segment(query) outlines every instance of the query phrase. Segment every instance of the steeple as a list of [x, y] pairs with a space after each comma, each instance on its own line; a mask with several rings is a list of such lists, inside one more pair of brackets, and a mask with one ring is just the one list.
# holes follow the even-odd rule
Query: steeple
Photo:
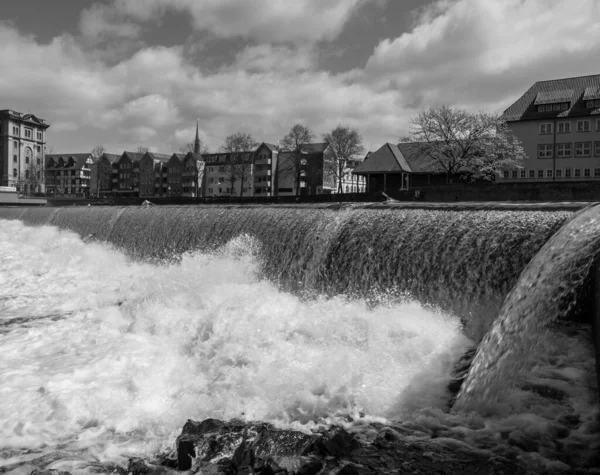
[[199, 118], [197, 119], [197, 123], [196, 134], [194, 144], [194, 154], [199, 154], [200, 152], [200, 148], [199, 129]]

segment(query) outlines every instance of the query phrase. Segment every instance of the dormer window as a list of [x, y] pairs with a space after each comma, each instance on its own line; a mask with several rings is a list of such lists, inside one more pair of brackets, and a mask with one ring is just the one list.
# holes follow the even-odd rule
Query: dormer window
[[593, 100], [587, 100], [586, 103], [586, 108], [600, 108], [600, 99], [597, 99]]
[[542, 104], [537, 106], [537, 111], [540, 112], [553, 112], [568, 110], [570, 102], [556, 102], [558, 103]]

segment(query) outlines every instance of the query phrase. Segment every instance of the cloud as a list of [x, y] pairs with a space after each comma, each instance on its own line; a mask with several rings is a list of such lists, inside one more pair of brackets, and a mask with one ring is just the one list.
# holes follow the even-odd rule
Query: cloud
[[[277, 0], [256, 0], [252, 1], [226, 0], [116, 0], [110, 6], [96, 4], [82, 13], [82, 23], [91, 33], [99, 34], [103, 26], [107, 26], [107, 32], [114, 31], [118, 34], [134, 34], [135, 30], [130, 28], [131, 24], [124, 21], [128, 18], [140, 22], [146, 22], [160, 17], [168, 10], [184, 12], [190, 15], [193, 27], [202, 31], [207, 31], [218, 37], [227, 38], [241, 37], [254, 39], [260, 42], [283, 43], [312, 43], [324, 40], [331, 40], [337, 36], [354, 11], [365, 2], [382, 0], [296, 0], [292, 2]], [[120, 18], [122, 22], [111, 23], [106, 19]]]
[[79, 28], [84, 37], [91, 39], [95, 42], [108, 39], [121, 39], [126, 38], [133, 39], [138, 37], [141, 30], [140, 26], [132, 22], [125, 21], [120, 14], [119, 10], [106, 4], [94, 3], [89, 8], [82, 10], [80, 15]]
[[420, 11], [413, 29], [394, 39], [386, 39], [376, 47], [366, 66], [365, 76], [380, 88], [395, 88], [402, 92], [409, 106], [421, 107], [446, 103], [479, 107], [506, 104], [506, 98], [511, 96], [515, 99], [536, 80], [540, 80], [595, 73], [600, 62], [600, 25], [597, 21], [600, 10], [600, 3], [596, 0], [574, 0], [567, 2], [556, 0], [508, 0], [501, 2], [492, 2], [485, 0], [466, 0], [452, 1], [442, 0]]

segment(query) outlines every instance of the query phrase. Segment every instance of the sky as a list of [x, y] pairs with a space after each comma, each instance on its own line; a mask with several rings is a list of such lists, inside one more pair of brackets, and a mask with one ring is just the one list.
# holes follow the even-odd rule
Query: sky
[[35, 114], [50, 123], [47, 141], [50, 153], [84, 153], [101, 144], [112, 154], [144, 147], [156, 152], [171, 153], [193, 140], [198, 118], [201, 139], [215, 152], [229, 133], [248, 132], [258, 141], [276, 143], [298, 122], [313, 130], [317, 141], [339, 124], [355, 128], [363, 135], [365, 150], [374, 151], [386, 142], [395, 143], [410, 131], [410, 120], [424, 110], [444, 105], [500, 114], [537, 81], [600, 73], [600, 0], [102, 0], [22, 0], [2, 3], [0, 11], [0, 108]]

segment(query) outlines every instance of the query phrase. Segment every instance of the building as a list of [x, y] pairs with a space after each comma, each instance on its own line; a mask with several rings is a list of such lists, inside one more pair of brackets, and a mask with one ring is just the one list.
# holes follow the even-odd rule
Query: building
[[187, 197], [199, 197], [203, 195], [202, 185], [204, 176], [204, 161], [202, 155], [198, 152], [188, 152], [182, 159], [183, 170], [182, 175], [182, 196]]
[[447, 178], [445, 171], [430, 157], [421, 153], [421, 143], [402, 143], [396, 144], [387, 143], [374, 152], [369, 152], [362, 163], [358, 164], [353, 170], [353, 174], [364, 177], [362, 183], [366, 185], [366, 191], [371, 193], [406, 190], [428, 186], [446, 184]]
[[124, 151], [120, 157], [112, 164], [112, 185], [111, 190], [114, 195], [129, 197], [135, 197], [139, 196], [140, 175], [140, 162], [144, 154], [135, 152]]
[[113, 165], [121, 156], [116, 154], [103, 153], [91, 166], [90, 192], [91, 196], [98, 197], [106, 197], [110, 195], [112, 190], [112, 181], [113, 177], [112, 173]]
[[537, 82], [504, 112], [503, 117], [511, 131], [520, 139], [527, 157], [523, 168], [519, 170], [505, 171], [501, 181], [509, 182], [542, 181], [586, 181], [600, 180], [600, 74], [594, 75]]
[[16, 187], [18, 191], [27, 194], [45, 191], [44, 182], [44, 170], [46, 142], [46, 133], [50, 125], [40, 118], [32, 114], [26, 114], [7, 109], [0, 111], [0, 186], [7, 186]]
[[276, 179], [278, 196], [288, 196], [318, 194], [326, 194], [334, 192], [336, 188], [335, 177], [331, 170], [327, 165], [325, 153], [328, 146], [328, 143], [313, 143], [300, 146], [301, 153], [299, 157], [292, 151], [280, 151]]
[[213, 197], [224, 196], [253, 196], [253, 192], [255, 183], [254, 170], [254, 151], [248, 151], [246, 152], [227, 152], [204, 154], [203, 156], [205, 163], [205, 184], [206, 189], [205, 196]]
[[46, 194], [54, 196], [77, 197], [90, 197], [91, 167], [94, 161], [93, 156], [89, 153], [80, 153], [78, 154], [48, 154], [45, 158], [45, 178]]
[[268, 143], [263, 142], [258, 147], [254, 153], [254, 173], [253, 188], [254, 196], [275, 196], [278, 163], [279, 151], [278, 146]]
[[145, 197], [166, 196], [168, 185], [166, 176], [163, 177], [163, 173], [166, 174], [166, 168], [162, 171], [171, 157], [169, 154], [146, 152], [140, 160], [139, 167], [139, 197]]
[[[344, 168], [341, 180], [341, 193], [362, 193], [366, 192], [366, 177], [363, 175], [355, 174], [354, 171], [358, 165], [362, 164], [362, 160], [349, 160]], [[339, 188], [337, 182], [337, 177], [335, 177], [335, 185], [333, 193], [338, 193]]]

